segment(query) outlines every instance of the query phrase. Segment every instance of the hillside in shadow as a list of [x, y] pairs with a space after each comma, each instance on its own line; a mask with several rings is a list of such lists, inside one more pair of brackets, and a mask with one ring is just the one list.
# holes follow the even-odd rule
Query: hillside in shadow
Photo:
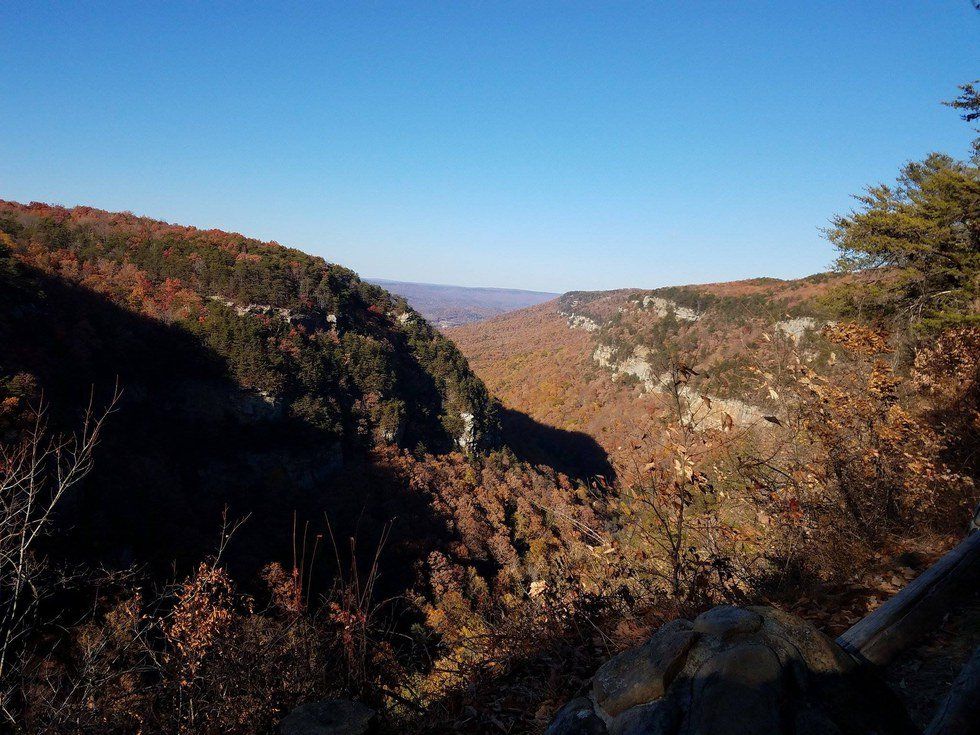
[[600, 478], [610, 481], [615, 480], [615, 472], [603, 447], [591, 436], [582, 432], [563, 430], [537, 421], [526, 414], [516, 410], [501, 408], [500, 415], [504, 443], [511, 448], [519, 459], [538, 465], [546, 465], [579, 481], [587, 482]]
[[[432, 512], [426, 497], [411, 492], [363, 446], [342, 443], [330, 433], [288, 415], [259, 394], [244, 390], [228, 377], [225, 360], [184, 329], [136, 314], [89, 290], [24, 267], [16, 278], [0, 276], [0, 376], [34, 383], [33, 400], [48, 405], [51, 431], [77, 431], [90, 399], [96, 410], [109, 404], [117, 382], [123, 393], [97, 448], [93, 473], [59, 506], [62, 531], [51, 538], [50, 551], [63, 560], [121, 567], [144, 565], [159, 579], [182, 573], [216, 549], [223, 519], [247, 519], [228, 549], [227, 563], [239, 579], [250, 581], [269, 560], [292, 564], [295, 532], [299, 544], [307, 521], [309, 539], [326, 532], [327, 516], [344, 554], [348, 537], [373, 552], [391, 518], [398, 517], [384, 551], [395, 563], [386, 566], [409, 573], [414, 561], [454, 534]], [[392, 588], [400, 589], [408, 580], [388, 577]]]

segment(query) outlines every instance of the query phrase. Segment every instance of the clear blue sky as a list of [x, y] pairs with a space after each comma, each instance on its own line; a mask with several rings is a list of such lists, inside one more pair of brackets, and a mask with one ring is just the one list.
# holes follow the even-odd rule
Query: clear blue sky
[[825, 269], [833, 255], [818, 230], [867, 183], [891, 179], [902, 162], [938, 149], [965, 157], [972, 134], [955, 112], [938, 104], [956, 94], [956, 84], [980, 77], [980, 15], [967, 0], [730, 2], [495, 2], [286, 4], [235, 2], [6, 3], [0, 4], [0, 198], [128, 210], [174, 222], [233, 230], [302, 248], [378, 278], [561, 291], [723, 280], [760, 275], [791, 277]]

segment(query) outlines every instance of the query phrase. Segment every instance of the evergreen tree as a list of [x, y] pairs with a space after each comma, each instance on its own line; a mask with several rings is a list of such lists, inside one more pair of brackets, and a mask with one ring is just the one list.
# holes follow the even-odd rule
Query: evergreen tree
[[[839, 249], [838, 269], [865, 274], [862, 284], [842, 291], [844, 311], [888, 321], [919, 334], [938, 331], [949, 327], [980, 323], [980, 156], [967, 163], [944, 154], [932, 153], [922, 161], [906, 164], [894, 186], [879, 184], [858, 197], [861, 207], [850, 214], [836, 217], [825, 235]], [[972, 84], [962, 86], [963, 94], [951, 105], [967, 111], [963, 116], [968, 121], [980, 118], [980, 98]]]

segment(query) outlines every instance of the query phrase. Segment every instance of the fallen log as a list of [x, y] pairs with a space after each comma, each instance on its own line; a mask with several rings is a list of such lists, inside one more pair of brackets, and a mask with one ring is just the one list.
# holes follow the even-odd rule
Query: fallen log
[[934, 629], [949, 610], [955, 606], [963, 593], [974, 590], [980, 581], [980, 532], [974, 531], [936, 563], [897, 594], [845, 632], [837, 640], [838, 644], [858, 659], [878, 666], [885, 665], [921, 635]]

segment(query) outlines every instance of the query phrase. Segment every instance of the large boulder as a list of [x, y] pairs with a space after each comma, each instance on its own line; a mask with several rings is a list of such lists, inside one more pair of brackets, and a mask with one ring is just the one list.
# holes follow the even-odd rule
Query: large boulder
[[690, 621], [676, 620], [660, 628], [647, 642], [608, 661], [594, 675], [591, 694], [570, 702], [548, 728], [548, 735], [764, 735], [770, 733], [782, 735], [867, 735], [910, 735], [916, 732], [901, 703], [889, 689], [810, 623], [772, 608], [719, 606]]
[[355, 701], [337, 699], [312, 702], [297, 706], [280, 723], [280, 735], [367, 735], [372, 732], [376, 722], [376, 712], [364, 705]]
[[593, 697], [597, 704], [610, 716], [614, 717], [629, 708], [658, 699], [662, 696], [667, 686], [684, 662], [689, 649], [697, 637], [689, 621], [677, 620], [664, 626], [654, 634], [648, 642], [614, 657], [598, 670], [593, 679]]

